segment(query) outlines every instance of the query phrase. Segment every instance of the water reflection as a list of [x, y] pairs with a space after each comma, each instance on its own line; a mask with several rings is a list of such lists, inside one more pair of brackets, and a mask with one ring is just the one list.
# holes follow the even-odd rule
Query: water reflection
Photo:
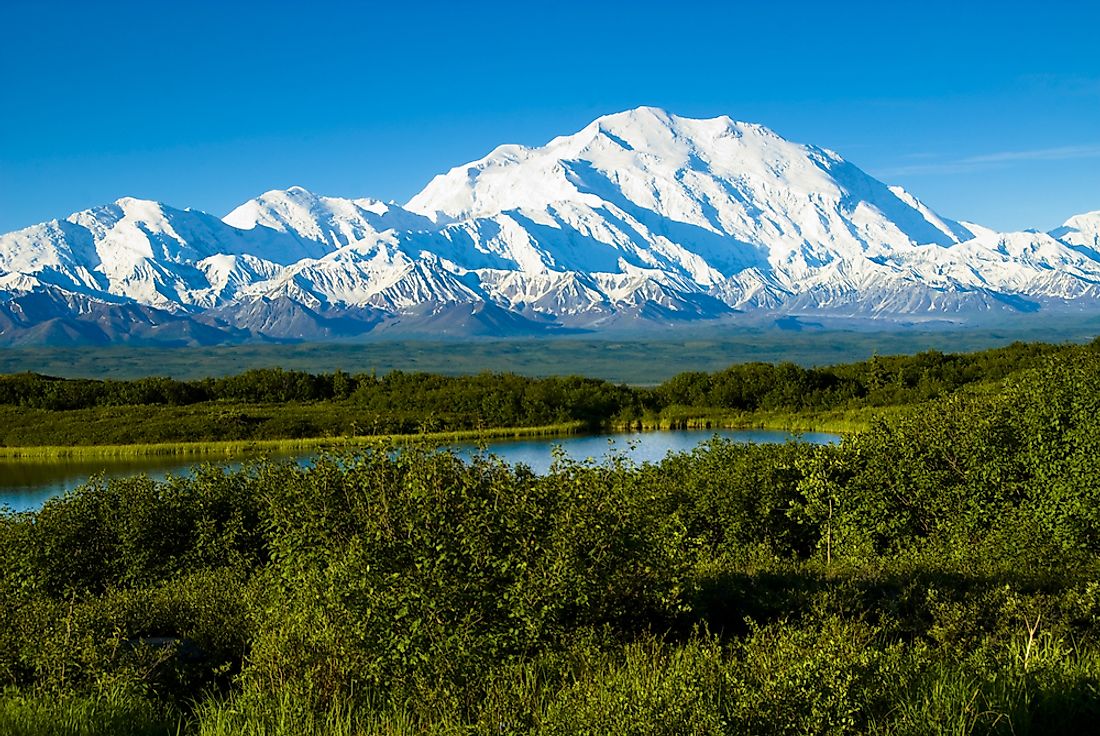
[[[540, 474], [548, 471], [552, 461], [552, 449], [558, 445], [572, 459], [582, 461], [590, 458], [598, 462], [611, 454], [623, 455], [638, 463], [659, 461], [670, 452], [690, 451], [715, 435], [741, 442], [764, 443], [782, 443], [794, 439], [817, 444], [839, 442], [839, 436], [825, 433], [805, 433], [797, 436], [787, 432], [767, 430], [677, 430], [559, 437], [542, 437], [518, 440], [495, 440], [484, 444], [484, 449], [513, 464], [524, 463]], [[62, 494], [98, 475], [117, 477], [145, 474], [153, 478], [188, 474], [194, 466], [208, 463], [235, 468], [262, 455], [241, 455], [229, 461], [208, 458], [150, 457], [119, 459], [0, 460], [0, 506], [6, 505], [17, 511], [39, 508], [48, 498]], [[271, 456], [276, 459], [291, 459], [306, 465], [316, 453]], [[480, 450], [475, 443], [455, 445], [456, 451], [467, 457]]]

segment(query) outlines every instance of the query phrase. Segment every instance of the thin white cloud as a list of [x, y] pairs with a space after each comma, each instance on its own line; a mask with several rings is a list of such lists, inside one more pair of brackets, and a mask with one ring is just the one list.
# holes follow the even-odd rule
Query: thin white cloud
[[1083, 145], [999, 152], [971, 156], [949, 161], [903, 165], [880, 172], [883, 176], [898, 176], [922, 174], [942, 174], [965, 173], [982, 170], [1004, 164], [1027, 161], [1050, 161], [1095, 158], [1100, 157], [1100, 144]]
[[1075, 75], [1041, 74], [1024, 75], [1019, 80], [1022, 84], [1042, 92], [1050, 92], [1062, 95], [1083, 96], [1087, 97], [1100, 96], [1100, 77]]
[[1008, 151], [969, 157], [961, 161], [965, 163], [972, 163], [976, 164], [1034, 160], [1063, 160], [1079, 158], [1091, 158], [1100, 156], [1100, 144], [1079, 146], [1069, 146], [1019, 151]]

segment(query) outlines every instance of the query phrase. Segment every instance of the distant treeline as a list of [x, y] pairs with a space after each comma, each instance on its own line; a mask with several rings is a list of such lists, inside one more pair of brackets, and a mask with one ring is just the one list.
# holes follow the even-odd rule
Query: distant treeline
[[[0, 376], [0, 446], [140, 445], [191, 442], [258, 441], [577, 425], [591, 429], [632, 426], [738, 426], [765, 418], [777, 427], [800, 413], [812, 427], [860, 427], [863, 410], [917, 404], [964, 389], [985, 391], [1010, 374], [1043, 365], [1060, 354], [1100, 354], [1100, 340], [1083, 347], [1020, 343], [972, 354], [921, 353], [910, 356], [875, 357], [859, 363], [808, 369], [792, 364], [746, 363], [713, 373], [685, 372], [655, 387], [635, 387], [577, 376], [538, 378], [507, 374], [452, 376], [394, 371], [383, 376], [339, 371], [320, 374], [274, 369], [250, 370], [232, 377], [186, 380], [156, 377], [122, 381], [54, 378], [31, 373]], [[823, 425], [817, 423], [826, 412], [834, 415]]]
[[[999, 380], [1013, 372], [1037, 365], [1040, 358], [1067, 349], [1063, 346], [1018, 342], [1006, 347], [962, 355], [928, 351], [909, 356], [877, 356], [862, 362], [818, 368], [804, 368], [792, 363], [745, 363], [715, 373], [684, 372], [653, 388], [630, 387], [578, 376], [534, 378], [510, 374], [451, 376], [395, 371], [382, 376], [337, 372], [316, 374], [278, 369], [253, 369], [234, 376], [185, 381], [162, 377], [121, 380], [62, 379], [31, 373], [0, 376], [0, 405], [59, 411], [107, 407], [146, 405], [185, 406], [208, 402], [236, 402], [258, 404], [345, 402], [372, 411], [478, 415], [486, 425], [518, 425], [574, 420], [597, 423], [677, 406], [718, 408], [745, 411], [768, 409], [794, 411], [904, 404], [931, 399], [973, 383]], [[1100, 352], [1099, 339], [1086, 348]]]
[[[673, 377], [651, 392], [660, 408], [676, 405], [691, 407], [713, 407], [745, 411], [766, 410], [798, 411], [911, 404], [927, 400], [953, 392], [969, 384], [1000, 380], [1015, 372], [1040, 365], [1044, 356], [1078, 348], [1038, 343], [1017, 342], [1006, 347], [968, 354], [947, 354], [933, 350], [906, 356], [876, 356], [866, 361], [820, 368], [803, 368], [788, 362], [776, 364], [758, 363], [739, 364], [715, 373], [687, 372]], [[1100, 352], [1100, 339], [1090, 344], [1087, 349]]]

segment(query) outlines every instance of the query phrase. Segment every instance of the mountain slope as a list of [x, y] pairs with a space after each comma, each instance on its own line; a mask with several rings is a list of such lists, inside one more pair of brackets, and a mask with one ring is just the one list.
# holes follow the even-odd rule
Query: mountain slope
[[318, 245], [327, 250], [335, 250], [348, 244], [390, 229], [409, 230], [428, 223], [420, 217], [397, 206], [370, 199], [350, 200], [316, 195], [297, 185], [286, 190], [273, 190], [243, 204], [223, 218], [225, 223], [242, 230], [252, 230], [260, 226], [293, 236], [316, 256], [323, 255], [326, 250], [317, 250]]
[[78, 212], [61, 221], [56, 220], [0, 236], [0, 289], [24, 291], [49, 286], [87, 295], [124, 297], [134, 302], [172, 311], [207, 306], [235, 295], [231, 286], [269, 277], [285, 266], [324, 252], [323, 248], [265, 228], [252, 232], [241, 231], [208, 214], [191, 210], [178, 210], [156, 202], [125, 198], [108, 205]]
[[[903, 189], [882, 184], [831, 151], [789, 142], [764, 127], [724, 118], [691, 121], [648, 107], [598, 119], [575, 135], [558, 138], [543, 147], [502, 146], [484, 158], [437, 177], [405, 206], [454, 229], [487, 222], [498, 225], [496, 240], [480, 239], [478, 249], [510, 259], [523, 274], [572, 271], [604, 278], [649, 271], [648, 285], [664, 285], [681, 292], [704, 291], [735, 309], [787, 309], [880, 315], [1018, 308], [990, 295], [1002, 291], [1060, 297], [1075, 290], [1085, 294], [1100, 268], [1091, 258], [1082, 263], [1060, 243], [1044, 243], [1044, 257], [1020, 259], [1002, 248], [974, 248], [969, 261], [952, 252], [960, 243], [974, 240], [978, 230], [940, 216]], [[1047, 271], [1069, 263], [1076, 268], [1053, 286]]]
[[[644, 107], [600, 118], [579, 131], [534, 148], [508, 144], [437, 177], [405, 205], [315, 195], [300, 187], [265, 192], [220, 220], [204, 213], [128, 198], [0, 237], [0, 295], [13, 305], [33, 294], [46, 294], [32, 319], [7, 312], [0, 322], [0, 340], [127, 340], [123, 323], [155, 322], [168, 313], [192, 326], [181, 339], [207, 341], [220, 329], [227, 339], [262, 336], [280, 339], [347, 337], [368, 332], [515, 334], [569, 328], [596, 329], [709, 319], [736, 319], [749, 312], [910, 321], [937, 318], [972, 320], [1003, 313], [1100, 308], [1100, 211], [1076, 216], [1051, 233], [1002, 233], [940, 216], [907, 191], [878, 181], [832, 151], [788, 141], [763, 126], [722, 118], [695, 120]], [[135, 340], [156, 331], [135, 327]]]

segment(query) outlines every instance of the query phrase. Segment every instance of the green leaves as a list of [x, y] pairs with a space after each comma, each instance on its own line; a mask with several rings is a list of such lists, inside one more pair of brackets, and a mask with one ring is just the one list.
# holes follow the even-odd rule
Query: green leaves
[[[1035, 359], [1044, 363], [991, 389], [960, 392], [886, 415], [838, 446], [749, 446], [715, 440], [688, 454], [638, 466], [621, 456], [600, 464], [557, 457], [545, 477], [484, 455], [469, 462], [429, 447], [387, 447], [321, 457], [310, 467], [266, 462], [232, 473], [205, 467], [189, 479], [97, 481], [34, 514], [0, 516], [0, 683], [58, 694], [120, 688], [177, 703], [206, 687], [236, 693], [224, 710], [209, 698], [201, 712], [233, 726], [323, 732], [331, 722], [369, 732], [582, 733], [866, 733], [987, 732], [1095, 722], [1100, 642], [1100, 369], [1094, 348], [1066, 349], [1049, 358], [1013, 347], [998, 357], [963, 359], [936, 354], [874, 361], [874, 388], [857, 400], [928, 394]], [[409, 394], [418, 411], [450, 396], [454, 406], [440, 420], [525, 412], [636, 412], [632, 391], [574, 378], [545, 381], [486, 376], [455, 384], [435, 377], [397, 375], [381, 379], [341, 376], [347, 406]], [[755, 367], [714, 378], [691, 374], [667, 387], [683, 400], [721, 388], [730, 402], [796, 393], [839, 401], [864, 375], [813, 376], [795, 366]], [[186, 666], [164, 652], [183, 650], [185, 640], [205, 657]]]
[[[444, 668], [439, 674], [463, 682], [489, 664], [543, 649], [577, 626], [650, 624], [681, 611], [689, 561], [683, 553], [684, 531], [679, 519], [661, 514], [663, 506], [633, 468], [597, 466], [561, 461], [550, 475], [542, 478], [482, 456], [467, 464], [449, 453], [413, 447], [394, 455], [384, 450], [321, 459], [312, 469], [295, 472], [268, 497], [268, 527], [281, 591], [272, 616], [264, 619], [253, 665], [259, 671], [296, 672], [303, 677], [322, 678], [333, 691], [352, 687], [354, 683], [411, 682], [429, 667]], [[323, 661], [340, 661], [342, 675], [316, 669], [318, 647], [331, 653]]]

